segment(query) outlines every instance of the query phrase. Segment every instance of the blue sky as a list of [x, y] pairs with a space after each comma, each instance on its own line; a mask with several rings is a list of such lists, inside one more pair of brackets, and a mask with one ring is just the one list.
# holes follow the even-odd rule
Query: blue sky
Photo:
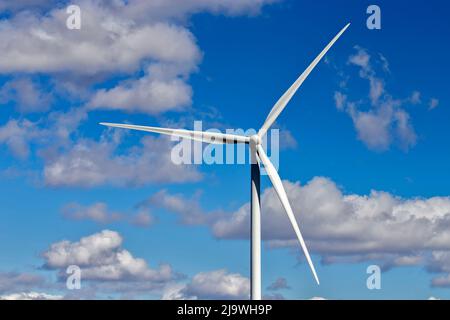
[[[169, 0], [163, 4], [133, 0], [121, 8], [104, 1], [80, 1], [82, 30], [65, 29], [65, 2], [43, 0], [24, 5], [0, 1], [0, 48], [4, 53], [0, 61], [0, 195], [0, 296], [33, 292], [67, 297], [200, 298], [245, 298], [248, 290], [249, 244], [245, 231], [249, 193], [249, 167], [244, 165], [205, 165], [181, 167], [170, 164], [171, 142], [155, 135], [104, 129], [97, 122], [128, 122], [136, 124], [192, 128], [194, 120], [202, 120], [204, 128], [259, 128], [275, 102], [339, 30], [348, 22], [353, 23], [305, 82], [276, 122], [282, 133], [291, 137], [280, 153], [280, 173], [301, 226], [322, 283], [317, 287], [305, 262], [267, 177], [262, 177], [263, 203], [263, 295], [274, 298], [305, 299], [316, 296], [333, 299], [405, 299], [450, 298], [450, 252], [448, 228], [450, 177], [448, 86], [448, 4], [443, 1], [380, 1], [382, 30], [368, 30], [366, 24], [367, 1], [255, 1], [251, 0], [202, 2]], [[64, 274], [66, 266], [76, 264], [86, 271], [81, 290], [66, 290]], [[368, 290], [366, 268], [373, 263], [382, 266], [382, 290]], [[279, 278], [284, 279], [275, 291], [267, 288]], [[235, 220], [242, 213], [245, 222]], [[225, 285], [234, 282], [234, 290]]]

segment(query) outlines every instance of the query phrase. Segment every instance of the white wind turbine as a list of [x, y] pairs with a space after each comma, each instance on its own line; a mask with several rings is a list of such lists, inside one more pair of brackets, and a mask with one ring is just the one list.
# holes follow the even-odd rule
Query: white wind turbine
[[207, 143], [217, 144], [232, 143], [242, 143], [250, 145], [251, 159], [251, 300], [261, 300], [261, 234], [260, 211], [260, 163], [263, 164], [277, 194], [293, 227], [317, 284], [319, 284], [319, 280], [290, 204], [285, 190], [280, 177], [268, 157], [261, 144], [262, 139], [298, 89], [310, 73], [332, 46], [346, 30], [350, 26], [350, 22], [337, 34], [293, 84], [281, 97], [272, 108], [263, 125], [257, 134], [252, 136], [246, 136], [208, 132], [185, 130], [123, 124], [105, 123], [99, 123], [102, 125], [113, 127], [137, 130], [165, 134]]

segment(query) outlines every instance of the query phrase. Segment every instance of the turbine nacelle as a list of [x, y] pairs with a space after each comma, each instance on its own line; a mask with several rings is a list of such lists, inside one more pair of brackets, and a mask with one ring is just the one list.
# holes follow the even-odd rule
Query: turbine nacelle
[[250, 144], [255, 147], [259, 145], [261, 145], [262, 141], [261, 137], [259, 135], [255, 134], [255, 135], [250, 136]]

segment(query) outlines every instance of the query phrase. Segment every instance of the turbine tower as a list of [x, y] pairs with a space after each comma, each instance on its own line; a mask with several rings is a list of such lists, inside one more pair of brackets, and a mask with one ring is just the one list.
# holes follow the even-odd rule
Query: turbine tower
[[273, 107], [259, 131], [256, 135], [250, 136], [246, 136], [208, 132], [143, 126], [125, 124], [105, 123], [99, 124], [111, 127], [130, 129], [170, 135], [202, 142], [214, 144], [242, 143], [250, 145], [251, 163], [251, 294], [250, 296], [252, 300], [261, 300], [261, 244], [260, 187], [260, 167], [261, 163], [265, 168], [268, 176], [292, 225], [316, 282], [319, 284], [319, 280], [304, 240], [298, 225], [280, 177], [268, 157], [261, 144], [263, 138], [269, 129], [286, 106], [298, 89], [314, 68], [333, 45], [346, 30], [350, 26], [350, 22], [339, 32], [281, 97]]

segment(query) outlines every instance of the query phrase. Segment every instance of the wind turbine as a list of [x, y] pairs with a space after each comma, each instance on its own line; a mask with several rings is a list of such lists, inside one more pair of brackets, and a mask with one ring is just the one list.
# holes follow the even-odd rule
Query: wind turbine
[[251, 300], [261, 300], [261, 231], [260, 208], [260, 163], [263, 164], [276, 192], [289, 219], [292, 225], [316, 282], [319, 284], [319, 280], [304, 240], [298, 225], [280, 177], [268, 157], [261, 144], [262, 139], [291, 99], [295, 93], [314, 68], [333, 45], [346, 30], [350, 26], [350, 22], [338, 33], [274, 105], [258, 133], [252, 136], [247, 136], [198, 131], [142, 126], [125, 124], [105, 123], [99, 124], [111, 127], [121, 128], [165, 134], [207, 143], [215, 144], [242, 143], [250, 145], [251, 163]]

